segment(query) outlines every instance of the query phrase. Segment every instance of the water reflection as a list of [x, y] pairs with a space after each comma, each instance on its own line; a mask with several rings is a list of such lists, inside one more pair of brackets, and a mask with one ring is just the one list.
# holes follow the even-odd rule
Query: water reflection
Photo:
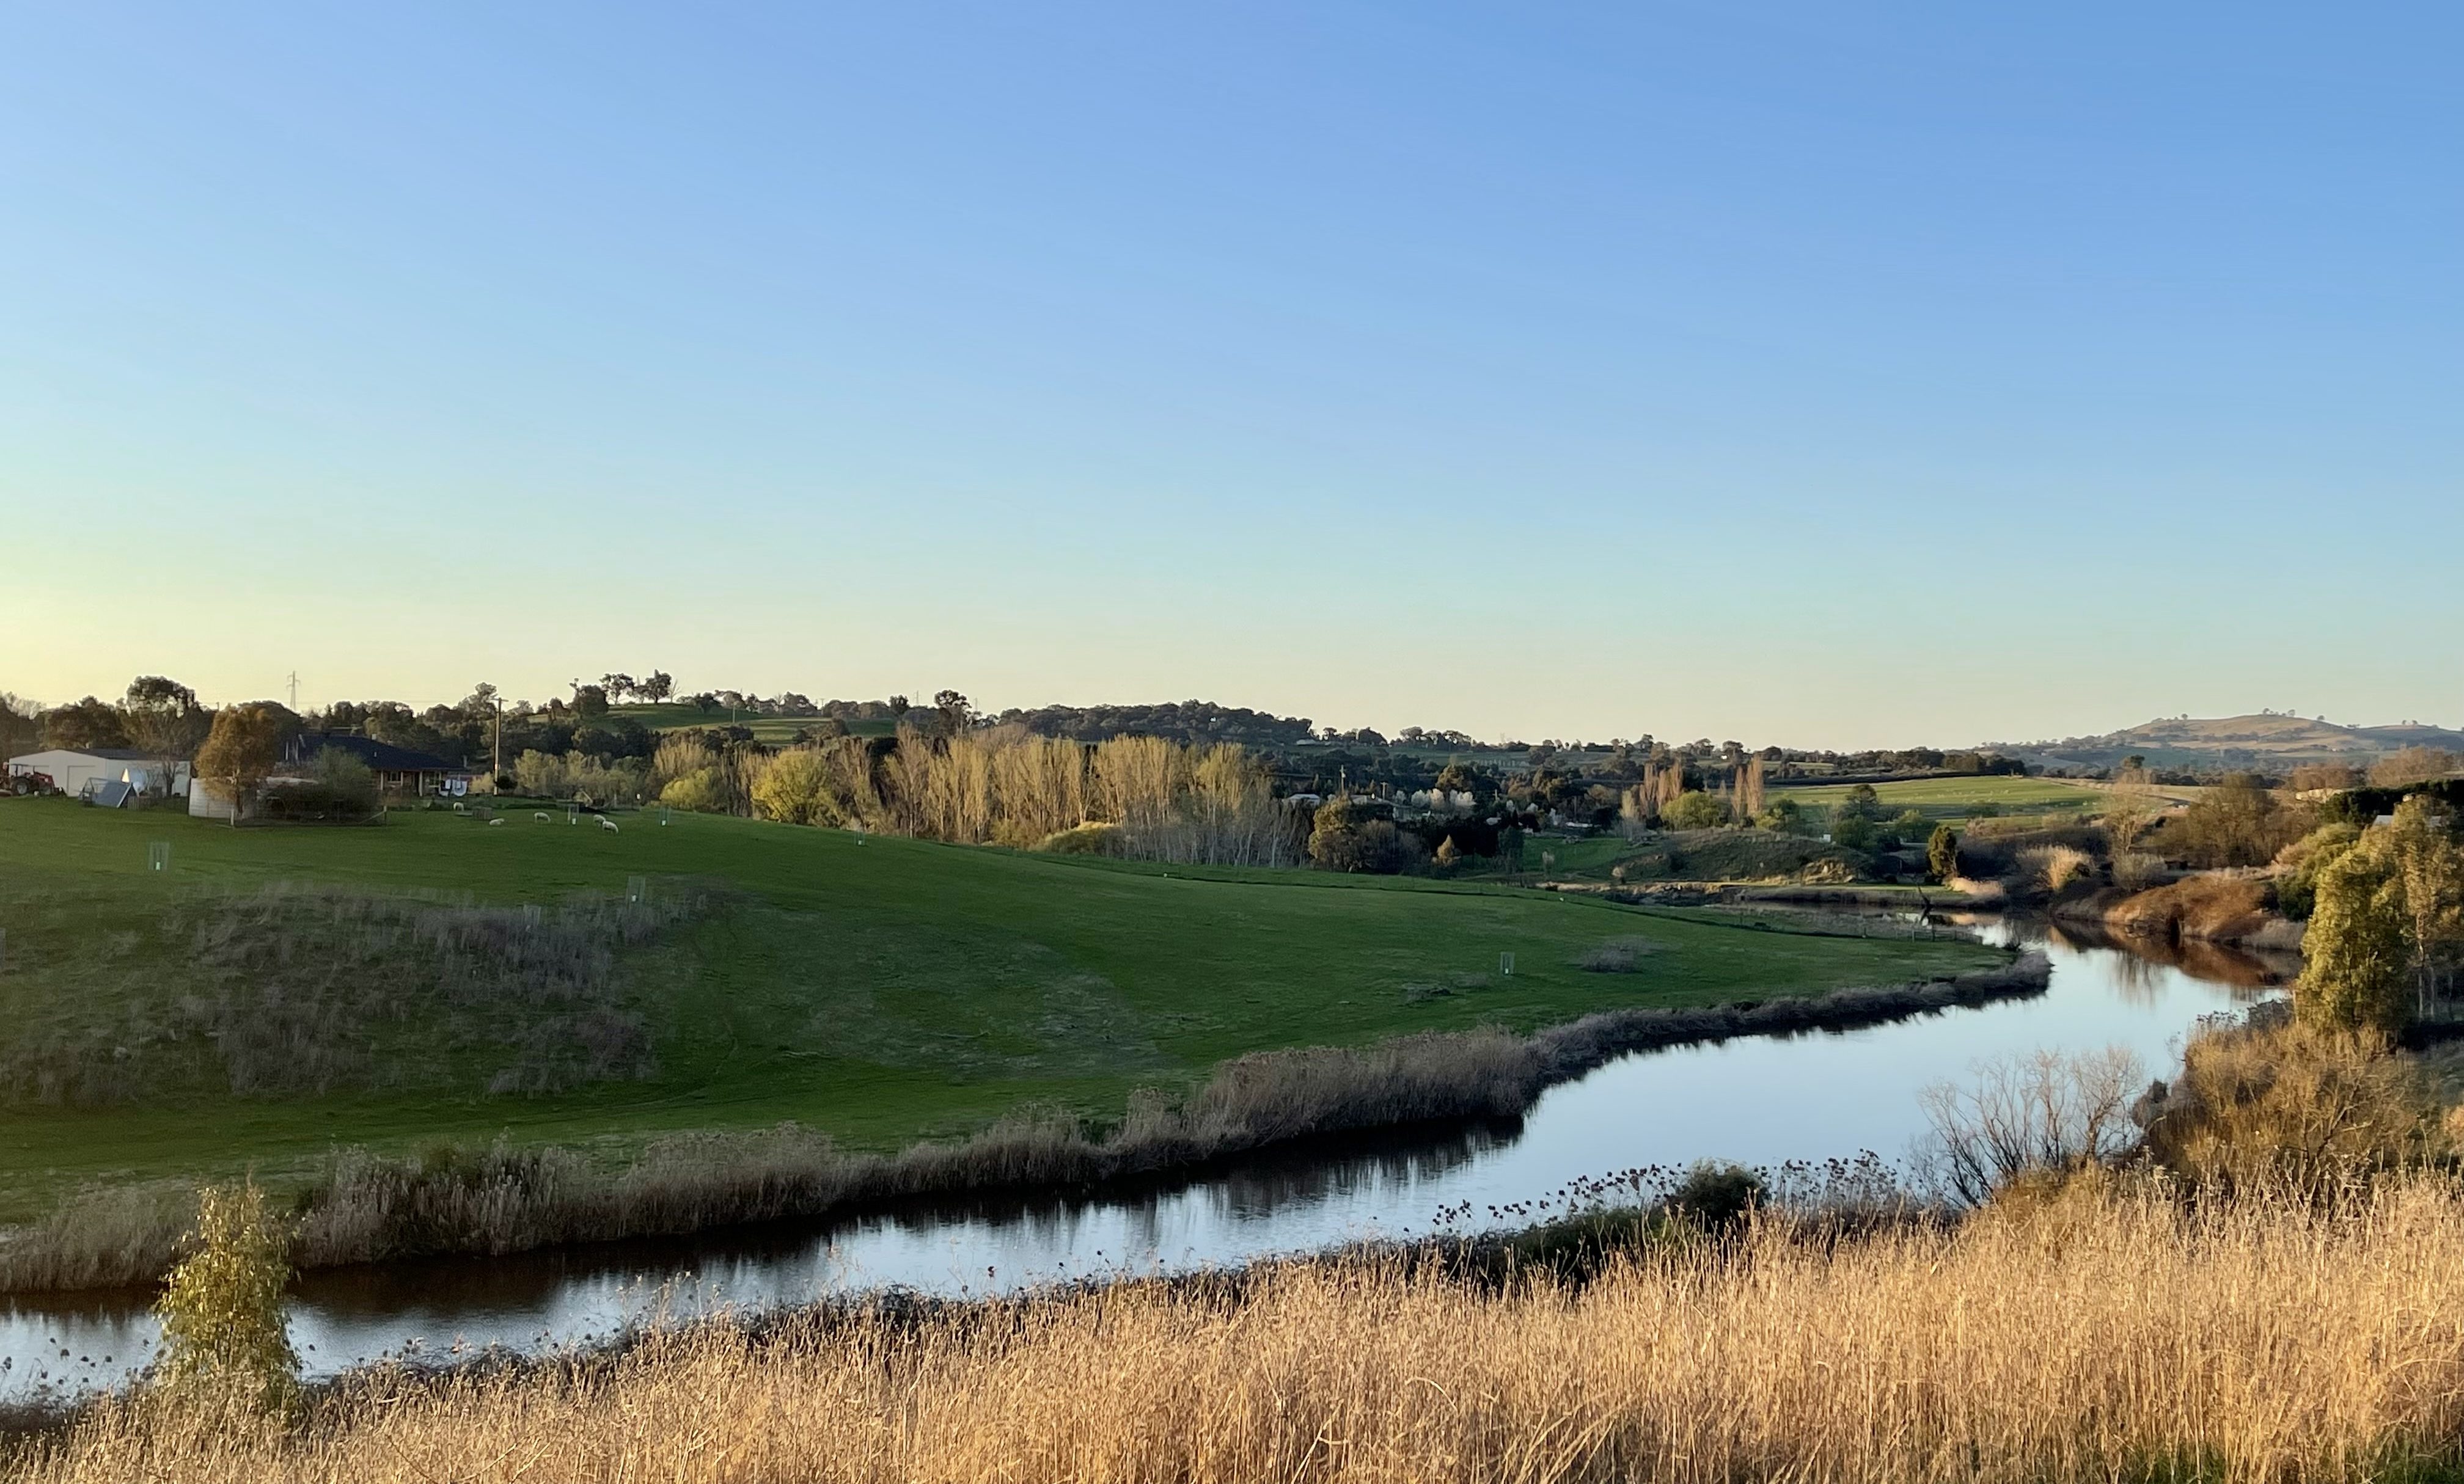
[[[2199, 1015], [2246, 1003], [2283, 980], [2284, 965], [2213, 946], [2123, 943], [2084, 928], [1978, 920], [1972, 929], [1993, 941], [2041, 943], [2055, 965], [2045, 994], [1845, 1032], [1740, 1040], [1631, 1056], [1548, 1093], [1521, 1123], [1291, 1147], [1188, 1178], [1108, 1189], [1099, 1193], [913, 1205], [825, 1225], [789, 1224], [492, 1259], [453, 1259], [311, 1274], [294, 1296], [293, 1332], [314, 1375], [393, 1353], [497, 1345], [523, 1349], [590, 1341], [659, 1311], [794, 1303], [835, 1292], [894, 1284], [958, 1296], [1048, 1281], [1221, 1264], [1362, 1238], [1424, 1233], [1441, 1209], [1507, 1207], [1603, 1171], [1718, 1157], [1763, 1165], [1905, 1153], [1925, 1126], [1918, 1091], [1991, 1057], [2044, 1048], [2086, 1050], [2120, 1044], [2161, 1073]], [[0, 1402], [25, 1399], [44, 1380], [76, 1389], [114, 1381], [143, 1361], [152, 1339], [142, 1294], [24, 1302], [0, 1310]]]

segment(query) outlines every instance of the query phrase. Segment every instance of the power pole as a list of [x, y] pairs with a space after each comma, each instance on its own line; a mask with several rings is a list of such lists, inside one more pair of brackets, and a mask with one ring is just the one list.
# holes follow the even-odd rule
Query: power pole
[[289, 700], [289, 708], [296, 715], [297, 711], [298, 678], [295, 668], [287, 677]]
[[495, 788], [495, 777], [502, 775], [501, 750], [502, 738], [501, 731], [503, 706], [500, 695], [495, 701], [495, 721], [491, 790]]

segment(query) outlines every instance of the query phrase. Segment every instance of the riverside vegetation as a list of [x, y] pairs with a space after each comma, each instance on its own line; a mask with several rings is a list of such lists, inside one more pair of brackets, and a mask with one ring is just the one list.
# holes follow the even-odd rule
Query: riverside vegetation
[[1581, 1248], [1530, 1238], [1521, 1264], [1441, 1243], [1343, 1255], [1184, 1280], [1124, 1282], [979, 1303], [865, 1302], [651, 1334], [619, 1352], [434, 1374], [387, 1367], [352, 1376], [294, 1409], [250, 1412], [148, 1392], [102, 1404], [68, 1427], [25, 1441], [5, 1468], [30, 1484], [166, 1476], [191, 1480], [1738, 1480], [2432, 1479], [2464, 1470], [2464, 1336], [2448, 1318], [2464, 1305], [2464, 1192], [2420, 1078], [2367, 1040], [2277, 1020], [2207, 1030], [2128, 1148], [2098, 1148], [2110, 1080], [2047, 1061], [1980, 1089], [1947, 1138], [2012, 1139], [2013, 1159], [1967, 1213], [1867, 1189], [1856, 1204], [1663, 1211]]
[[[380, 828], [232, 830], [182, 818], [19, 798], [0, 803], [0, 905], [10, 923], [0, 1037], [2, 1218], [22, 1224], [0, 1251], [23, 1282], [95, 1281], [159, 1271], [191, 1183], [253, 1169], [278, 1193], [328, 1209], [332, 1255], [522, 1243], [521, 1232], [583, 1234], [582, 1188], [652, 1190], [689, 1156], [647, 1149], [688, 1133], [797, 1127], [751, 1142], [795, 1169], [840, 1172], [721, 1201], [645, 1199], [618, 1229], [673, 1230], [713, 1213], [811, 1209], [840, 1187], [911, 1189], [940, 1153], [870, 1165], [880, 1150], [980, 1137], [959, 1165], [1001, 1171], [1033, 1149], [1063, 1148], [1057, 1168], [1101, 1175], [1132, 1146], [1142, 1107], [1205, 1110], [1211, 1069], [1257, 1052], [1362, 1049], [1397, 1037], [1496, 1028], [1508, 1041], [1596, 1013], [1784, 1001], [1852, 988], [1946, 980], [2005, 962], [1977, 945], [1750, 931], [1718, 920], [1462, 884], [1153, 864], [953, 847], [699, 816], [632, 817], [614, 834], [512, 816], [504, 827], [448, 813], [398, 813]], [[398, 1189], [407, 1168], [439, 1202], [550, 1189], [482, 1233], [383, 1201], [319, 1197]], [[1475, 1077], [1457, 1103], [1420, 1113], [1411, 1098], [1347, 1124], [1489, 1108]], [[1270, 1118], [1238, 1138], [1193, 1137], [1192, 1156], [1279, 1136]], [[172, 869], [146, 869], [153, 840], [170, 843]], [[341, 1217], [375, 1206], [397, 1213], [356, 1227]]]

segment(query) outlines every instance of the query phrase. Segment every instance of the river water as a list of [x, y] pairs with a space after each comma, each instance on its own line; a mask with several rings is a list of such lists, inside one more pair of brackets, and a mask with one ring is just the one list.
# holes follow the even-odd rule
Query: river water
[[[1519, 1124], [1269, 1153], [1195, 1178], [1078, 1197], [921, 1207], [891, 1213], [494, 1258], [443, 1259], [308, 1274], [295, 1288], [290, 1329], [313, 1378], [389, 1356], [443, 1357], [494, 1345], [527, 1351], [600, 1341], [652, 1315], [724, 1305], [755, 1309], [891, 1284], [961, 1297], [1058, 1280], [1218, 1266], [1366, 1238], [1424, 1234], [1446, 1208], [1469, 1208], [1448, 1232], [1520, 1224], [1526, 1217], [1488, 1218], [1489, 1209], [1534, 1202], [1586, 1176], [1713, 1158], [1760, 1165], [1908, 1156], [1927, 1128], [1918, 1096], [1927, 1084], [1965, 1080], [1978, 1062], [2007, 1054], [2124, 1046], [2154, 1075], [2166, 1074], [2197, 1018], [2266, 995], [2287, 967], [2212, 949], [2158, 957], [2034, 925], [1983, 922], [1974, 928], [1991, 941], [2042, 945], [2055, 970], [2046, 993], [1874, 1027], [1634, 1054], [1548, 1092]], [[54, 1402], [123, 1382], [147, 1362], [155, 1339], [143, 1293], [0, 1298], [0, 1405]]]

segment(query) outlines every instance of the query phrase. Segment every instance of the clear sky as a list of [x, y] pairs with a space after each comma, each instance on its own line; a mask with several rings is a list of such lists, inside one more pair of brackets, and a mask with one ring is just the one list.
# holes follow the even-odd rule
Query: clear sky
[[2464, 11], [2453, 6], [1445, 5], [8, 6], [0, 14], [0, 687], [55, 701], [164, 670], [219, 701], [276, 694], [449, 700], [482, 679], [540, 698], [578, 674], [666, 667], [687, 685], [860, 697], [956, 686], [987, 706], [1204, 697], [1350, 725], [1459, 726], [1484, 734], [1710, 736], [1832, 746], [2036, 737], [2271, 706], [2347, 721], [2464, 721]]

